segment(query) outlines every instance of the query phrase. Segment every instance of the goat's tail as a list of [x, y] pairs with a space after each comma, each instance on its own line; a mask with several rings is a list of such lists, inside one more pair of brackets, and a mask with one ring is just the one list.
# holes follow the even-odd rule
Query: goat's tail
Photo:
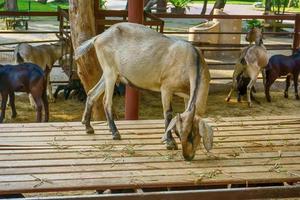
[[94, 43], [98, 36], [96, 36], [84, 42], [77, 48], [76, 47], [75, 54], [75, 60], [79, 59], [82, 56], [87, 53], [87, 51], [93, 47], [94, 45]]
[[15, 49], [14, 54], [15, 59], [15, 63], [22, 64], [20, 63], [24, 63], [24, 60], [21, 55], [19, 51], [20, 45], [22, 44], [18, 44]]

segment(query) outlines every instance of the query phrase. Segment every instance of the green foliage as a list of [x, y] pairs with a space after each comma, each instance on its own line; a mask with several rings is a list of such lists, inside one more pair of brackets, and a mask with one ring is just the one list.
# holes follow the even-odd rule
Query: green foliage
[[285, 7], [286, 8], [288, 4], [288, 0], [273, 0], [271, 1], [272, 7], [272, 11], [276, 14], [284, 14], [285, 11]]
[[192, 0], [169, 0], [169, 1], [174, 7], [179, 8], [184, 8], [188, 6], [188, 4], [192, 2]]
[[261, 28], [262, 26], [262, 25], [261, 21], [257, 20], [258, 19], [255, 19], [247, 21], [247, 29], [251, 29], [255, 27]]
[[[68, 8], [69, 6], [69, 4], [67, 3], [61, 3], [55, 2], [45, 3], [47, 4], [40, 3], [34, 0], [18, 0], [18, 7], [19, 11], [29, 11], [29, 3], [30, 5], [30, 11], [57, 11], [57, 7], [59, 6], [63, 8]], [[4, 5], [5, 0], [0, 0], [0, 6], [2, 2]], [[0, 10], [4, 10], [3, 6]]]
[[290, 7], [300, 8], [299, 7], [299, 0], [291, 0], [291, 2], [289, 6]]
[[108, 0], [99, 0], [99, 4], [100, 8], [103, 8], [101, 9], [106, 8], [106, 5], [105, 5], [107, 1]]

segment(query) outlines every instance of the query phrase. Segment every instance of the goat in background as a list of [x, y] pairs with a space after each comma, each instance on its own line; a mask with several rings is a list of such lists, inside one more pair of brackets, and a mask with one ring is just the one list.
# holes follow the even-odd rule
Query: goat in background
[[47, 122], [49, 118], [49, 112], [47, 94], [46, 95], [47, 74], [50, 72], [46, 66], [45, 73], [41, 68], [41, 67], [31, 63], [24, 63], [17, 65], [0, 65], [0, 90], [2, 98], [1, 109], [0, 122], [2, 122], [5, 117], [5, 112], [7, 103], [8, 95], [10, 99], [10, 103], [12, 110], [12, 118], [16, 118], [17, 114], [14, 101], [15, 99], [14, 92], [23, 92], [30, 93], [35, 101], [36, 109], [36, 121], [41, 123], [42, 119], [42, 109], [44, 106], [45, 116], [44, 121]]
[[[267, 51], [263, 44], [262, 37], [262, 33], [261, 29], [255, 27], [250, 31], [249, 31], [246, 37], [248, 42], [250, 42], [254, 40], [255, 44], [254, 45], [250, 45], [242, 50], [241, 54], [235, 66], [234, 72], [233, 74], [232, 85], [231, 89], [225, 101], [229, 101], [231, 97], [232, 93], [237, 87], [237, 76], [241, 74], [246, 77], [250, 78], [249, 84], [247, 86], [247, 99], [249, 107], [253, 106], [252, 105], [251, 98], [251, 92], [252, 88], [256, 82], [258, 76], [260, 72], [264, 70], [268, 63], [268, 58]], [[263, 71], [263, 73], [263, 79], [265, 76]]]
[[286, 75], [286, 85], [284, 93], [284, 97], [288, 99], [288, 88], [289, 90], [291, 76], [293, 77], [295, 93], [295, 97], [298, 101], [299, 100], [298, 87], [298, 79], [300, 71], [300, 49], [298, 49], [294, 54], [290, 56], [280, 55], [275, 55], [271, 57], [265, 70], [266, 74], [265, 95], [268, 102], [271, 102], [271, 97], [269, 91], [271, 86], [275, 81], [278, 78]]
[[[31, 45], [26, 43], [22, 43], [16, 46], [14, 54], [15, 60], [15, 62], [20, 64], [26, 62], [28, 62], [36, 64], [42, 68], [42, 70], [45, 70], [46, 66], [48, 66], [51, 73], [51, 70], [55, 62], [59, 59], [65, 54], [63, 53], [69, 53], [63, 51], [65, 43], [61, 41], [56, 43], [50, 44], [45, 44], [34, 46]], [[47, 79], [47, 87], [49, 98], [51, 102], [54, 102], [54, 99], [50, 82], [50, 76], [49, 78], [50, 73], [49, 72]], [[31, 105], [34, 105], [32, 100], [30, 97]], [[68, 52], [68, 48], [66, 48], [67, 50]]]

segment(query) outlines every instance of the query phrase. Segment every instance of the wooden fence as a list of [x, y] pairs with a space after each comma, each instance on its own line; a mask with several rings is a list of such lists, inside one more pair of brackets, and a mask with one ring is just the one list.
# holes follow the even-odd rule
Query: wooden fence
[[[177, 31], [168, 31], [164, 30], [165, 22], [161, 19], [209, 19], [207, 20], [216, 19], [252, 19], [275, 20], [289, 20], [294, 21], [295, 26], [293, 32], [263, 32], [267, 35], [293, 35], [293, 44], [272, 44], [266, 45], [268, 50], [291, 50], [295, 51], [299, 45], [300, 37], [299, 35], [300, 31], [300, 14], [290, 15], [194, 15], [162, 13], [145, 13], [145, 25], [153, 27], [158, 31], [167, 35], [181, 34], [179, 35], [198, 34], [246, 34], [246, 32], [199, 32]], [[0, 11], [0, 17], [9, 16], [45, 16], [43, 17], [56, 16], [58, 21], [60, 21], [59, 30], [55, 31], [6, 31], [4, 32], [0, 31], [0, 34], [12, 33], [41, 34], [51, 33], [56, 34], [59, 38], [67, 41], [68, 46], [72, 51], [71, 45], [70, 28], [68, 24], [69, 17], [68, 14], [68, 10], [58, 9], [58, 12], [14, 12]], [[127, 21], [128, 13], [126, 10], [100, 10], [96, 9], [95, 13], [97, 30], [100, 33], [113, 24]], [[193, 42], [193, 45], [200, 47], [204, 51], [239, 51], [247, 44], [214, 44]], [[208, 63], [217, 66], [233, 65], [235, 62], [227, 62], [215, 63]], [[72, 58], [69, 63], [73, 64]]]

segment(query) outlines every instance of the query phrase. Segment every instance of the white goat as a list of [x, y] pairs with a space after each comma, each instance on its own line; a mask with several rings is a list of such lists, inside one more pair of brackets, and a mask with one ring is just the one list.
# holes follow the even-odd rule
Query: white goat
[[[44, 44], [36, 46], [32, 46], [32, 45], [26, 43], [22, 43], [16, 46], [14, 55], [16, 63], [20, 63], [29, 62], [39, 65], [43, 70], [48, 66], [51, 72], [51, 69], [55, 62], [63, 56], [63, 49], [64, 42], [56, 42], [58, 43], [48, 44]], [[47, 81], [47, 88], [50, 101], [54, 101], [52, 90], [52, 88], [50, 84], [50, 79], [48, 74]]]
[[231, 89], [225, 101], [229, 101], [231, 97], [232, 92], [237, 88], [237, 78], [241, 73], [242, 75], [243, 76], [250, 77], [250, 81], [247, 87], [247, 98], [249, 107], [253, 106], [252, 105], [251, 98], [251, 90], [255, 83], [260, 72], [262, 71], [263, 79], [265, 83], [265, 75], [263, 71], [266, 66], [267, 66], [268, 62], [268, 58], [267, 51], [263, 44], [262, 38], [262, 34], [261, 29], [255, 28], [254, 27], [247, 35], [245, 39], [251, 43], [255, 40], [255, 45], [250, 45], [242, 50], [241, 54], [235, 66], [234, 72], [233, 74], [232, 85]]
[[[76, 51], [76, 59], [86, 53], [90, 48], [95, 47], [97, 57], [102, 68], [103, 74], [99, 82], [89, 91], [82, 122], [86, 125], [86, 132], [93, 133], [94, 131], [90, 124], [92, 106], [99, 97], [105, 90], [104, 104], [104, 108], [111, 132], [112, 131], [113, 139], [120, 139], [120, 135], [114, 122], [112, 111], [112, 100], [114, 88], [117, 81], [134, 86], [138, 88], [161, 92], [162, 101], [166, 130], [164, 138], [168, 149], [173, 149], [177, 148], [175, 141], [171, 133], [172, 128], [180, 138], [182, 146], [184, 158], [188, 160], [193, 159], [197, 147], [200, 142], [200, 133], [203, 137], [204, 145], [207, 150], [212, 149], [212, 130], [208, 127], [199, 126], [200, 120], [205, 111], [209, 87], [210, 77], [208, 69], [203, 57], [191, 44], [183, 41], [169, 38], [142, 25], [127, 23], [120, 23], [112, 26], [105, 32], [83, 43]], [[175, 94], [189, 100], [186, 110], [172, 120], [172, 112], [171, 103], [173, 94]]]

